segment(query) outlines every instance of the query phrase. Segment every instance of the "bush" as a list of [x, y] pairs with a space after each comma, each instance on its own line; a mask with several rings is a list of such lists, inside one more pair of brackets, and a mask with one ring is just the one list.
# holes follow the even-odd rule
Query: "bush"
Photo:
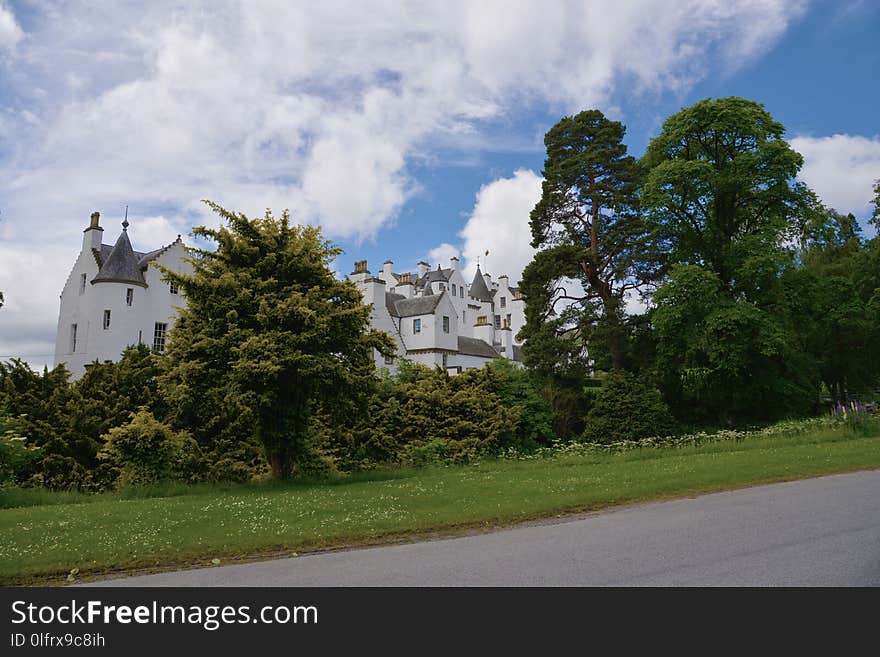
[[32, 469], [34, 463], [39, 456], [39, 448], [27, 445], [25, 438], [18, 433], [12, 420], [0, 409], [0, 485], [19, 483], [26, 477], [26, 473]]
[[187, 432], [174, 430], [167, 425], [156, 420], [152, 413], [143, 408], [132, 415], [129, 423], [112, 429], [106, 435], [105, 447], [98, 456], [119, 471], [118, 483], [123, 486], [152, 484], [161, 480], [172, 479], [192, 482], [201, 478], [203, 468], [201, 455], [197, 444]]
[[665, 436], [677, 434], [679, 428], [662, 396], [657, 389], [631, 374], [612, 373], [605, 381], [601, 389], [596, 393], [586, 418], [582, 439], [587, 442], [606, 443], [627, 440], [638, 440], [655, 436]]

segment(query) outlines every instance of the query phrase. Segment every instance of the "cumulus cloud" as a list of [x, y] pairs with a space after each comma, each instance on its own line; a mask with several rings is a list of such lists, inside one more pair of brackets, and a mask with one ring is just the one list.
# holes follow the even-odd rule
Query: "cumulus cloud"
[[[44, 332], [54, 330], [62, 266], [49, 261], [49, 245], [65, 249], [67, 263], [91, 211], [131, 206], [132, 233], [139, 220], [163, 216], [165, 234], [187, 233], [192, 225], [216, 220], [199, 201], [205, 197], [250, 214], [290, 208], [296, 220], [323, 225], [331, 238], [369, 238], [393, 221], [419, 187], [408, 164], [431, 157], [437, 147], [460, 144], [462, 135], [478, 135], [489, 125], [534, 102], [566, 112], [612, 102], [618, 94], [683, 90], [713, 67], [734, 68], [766, 51], [803, 10], [803, 3], [783, 0], [652, 2], [558, 2], [550, 12], [532, 2], [319, 2], [204, 0], [200, 2], [100, 3], [73, 0], [57, 5], [36, 4], [29, 15], [27, 39], [6, 6], [0, 5], [0, 60], [4, 81], [0, 104], [0, 193], [4, 203], [0, 238], [35, 256], [27, 271], [53, 272], [53, 281], [29, 310], [11, 303], [2, 322], [23, 326], [37, 316]], [[516, 277], [526, 259], [527, 226], [518, 226], [520, 239], [506, 233], [478, 247], [487, 236], [495, 189], [535, 183], [519, 171], [510, 181], [487, 186], [464, 235], [466, 257], [491, 248], [490, 266]], [[528, 203], [513, 189], [511, 211], [521, 212]], [[506, 213], [496, 212], [499, 220], [512, 221]], [[3, 56], [14, 45], [14, 57]]]
[[426, 258], [426, 262], [432, 267], [438, 264], [442, 267], [445, 268], [450, 266], [450, 259], [453, 257], [460, 258], [461, 254], [460, 250], [456, 247], [448, 243], [443, 243], [438, 246], [430, 250]]
[[12, 48], [22, 38], [23, 33], [16, 20], [11, 10], [0, 4], [0, 51]]
[[851, 212], [860, 217], [868, 213], [873, 194], [873, 184], [880, 176], [880, 135], [872, 138], [856, 135], [836, 134], [828, 137], [796, 137], [790, 141], [793, 148], [804, 156], [804, 164], [799, 177], [818, 194], [824, 204], [844, 213]]
[[519, 281], [524, 268], [531, 260], [535, 251], [530, 245], [531, 239], [529, 216], [541, 195], [542, 178], [532, 170], [520, 169], [511, 177], [498, 179], [481, 187], [476, 196], [476, 201], [472, 212], [460, 234], [463, 241], [462, 252], [465, 258], [465, 278], [474, 276], [478, 258], [485, 273], [491, 273], [493, 278], [506, 273], [514, 285]]

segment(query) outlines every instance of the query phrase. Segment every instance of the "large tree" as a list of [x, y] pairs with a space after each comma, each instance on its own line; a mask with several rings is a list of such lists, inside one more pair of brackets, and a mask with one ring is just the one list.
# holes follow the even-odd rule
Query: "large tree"
[[664, 122], [661, 133], [651, 141], [642, 162], [647, 170], [642, 199], [655, 233], [665, 245], [671, 262], [707, 267], [717, 275], [724, 289], [751, 295], [760, 284], [760, 274], [778, 267], [786, 239], [792, 237], [800, 219], [815, 206], [815, 196], [794, 178], [804, 162], [782, 137], [785, 129], [760, 104], [738, 97], [706, 99], [671, 116]]
[[[648, 235], [638, 210], [639, 167], [622, 142], [626, 129], [620, 122], [610, 121], [598, 110], [589, 110], [561, 119], [545, 136], [547, 155], [544, 166], [541, 198], [531, 213], [532, 246], [539, 250], [523, 275], [523, 290], [526, 301], [526, 325], [522, 333], [527, 340], [527, 358], [549, 360], [576, 357], [591, 339], [600, 342], [610, 355], [611, 366], [616, 369], [623, 367], [624, 350], [623, 303], [627, 292], [636, 288], [650, 277], [647, 267]], [[560, 284], [566, 279], [578, 280], [581, 286]]]
[[206, 201], [225, 223], [219, 229], [197, 227], [194, 234], [216, 243], [216, 250], [196, 249], [192, 258], [193, 274], [164, 273], [185, 292], [187, 303], [173, 327], [167, 352], [168, 368], [159, 382], [171, 409], [171, 420], [184, 427], [191, 427], [204, 447], [224, 454], [234, 450], [236, 441], [248, 446], [254, 438], [262, 448], [275, 479], [291, 477], [308, 450], [310, 420], [319, 405], [344, 413], [342, 407], [368, 386], [374, 375], [373, 349], [389, 354], [394, 349], [387, 335], [369, 328], [369, 307], [364, 305], [361, 293], [352, 282], [337, 280], [329, 265], [341, 250], [322, 239], [320, 228], [292, 225], [287, 210], [277, 219], [268, 210], [264, 218], [251, 218]]
[[658, 366], [668, 397], [676, 403], [679, 414], [693, 414], [698, 407], [709, 411], [717, 418], [732, 422], [804, 412], [817, 402], [818, 375], [814, 363], [808, 358], [799, 329], [791, 320], [791, 306], [783, 290], [783, 276], [797, 267], [793, 245], [820, 210], [814, 194], [794, 179], [803, 160], [783, 139], [784, 128], [760, 104], [740, 98], [706, 99], [666, 119], [660, 134], [652, 140], [642, 161], [646, 171], [642, 198], [648, 223], [667, 253], [672, 273], [654, 297], [657, 307], [652, 319], [657, 341]]

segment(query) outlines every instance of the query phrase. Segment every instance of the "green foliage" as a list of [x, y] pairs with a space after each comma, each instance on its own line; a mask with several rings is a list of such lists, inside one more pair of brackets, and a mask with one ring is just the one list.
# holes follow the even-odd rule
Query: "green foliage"
[[508, 408], [518, 408], [519, 418], [512, 445], [521, 451], [530, 451], [540, 446], [551, 443], [556, 437], [553, 427], [553, 410], [539, 392], [535, 378], [530, 372], [515, 365], [508, 359], [497, 359], [489, 363], [487, 375], [495, 392], [504, 406]]
[[[601, 342], [610, 354], [610, 367], [619, 368], [624, 364], [623, 300], [627, 290], [634, 289], [654, 275], [649, 235], [639, 213], [637, 199], [639, 172], [636, 160], [627, 154], [623, 139], [625, 129], [621, 123], [607, 120], [597, 109], [562, 118], [545, 136], [547, 152], [543, 173], [542, 196], [531, 213], [532, 246], [540, 250], [524, 272], [522, 288], [526, 304], [526, 323], [520, 335], [527, 339], [525, 350], [528, 363], [546, 370], [556, 368], [561, 356], [576, 361], [587, 343]], [[572, 292], [577, 287], [564, 283], [566, 278], [579, 281], [584, 293]], [[555, 345], [554, 340], [567, 334], [568, 338]]]
[[742, 98], [731, 97], [720, 99], [705, 99], [665, 120], [661, 133], [651, 141], [642, 162], [647, 172], [642, 192], [642, 200], [655, 235], [668, 250], [670, 263], [704, 266], [716, 274], [723, 287], [750, 297], [760, 292], [759, 281], [743, 274], [758, 263], [772, 271], [777, 263], [785, 258], [781, 245], [784, 238], [795, 234], [799, 218], [816, 206], [815, 196], [794, 179], [804, 160], [782, 138], [784, 127], [773, 119], [760, 104]]
[[7, 415], [4, 409], [0, 406], [0, 486], [19, 483], [32, 468], [32, 462], [39, 458], [39, 451], [37, 447], [27, 445], [25, 438], [18, 433], [15, 421]]
[[601, 388], [596, 392], [585, 421], [583, 440], [587, 442], [608, 443], [626, 440], [631, 441], [657, 436], [669, 436], [678, 432], [678, 426], [669, 409], [658, 390], [641, 379], [630, 374], [621, 372], [613, 372], [605, 379]]
[[383, 464], [412, 465], [463, 463], [511, 448], [527, 451], [553, 440], [551, 410], [534, 386], [529, 374], [505, 361], [500, 360], [483, 369], [468, 370], [456, 376], [405, 361], [400, 363], [396, 377], [387, 376], [379, 382], [361, 422], [353, 426], [330, 426], [333, 418], [325, 418], [321, 435], [314, 442], [325, 446], [325, 452], [340, 470], [349, 471], [375, 467]]
[[369, 308], [363, 304], [361, 294], [353, 283], [336, 279], [329, 265], [341, 251], [323, 240], [319, 228], [291, 225], [287, 210], [277, 219], [268, 210], [264, 218], [252, 219], [206, 202], [226, 223], [220, 229], [196, 228], [193, 233], [216, 243], [216, 251], [198, 250], [193, 254], [193, 274], [164, 273], [186, 293], [187, 302], [172, 330], [167, 351], [168, 366], [161, 379], [161, 387], [170, 407], [170, 418], [175, 426], [191, 428], [198, 442], [214, 462], [230, 456], [256, 469], [260, 447], [275, 478], [288, 478], [307, 457], [310, 421], [319, 404], [325, 411], [347, 415], [356, 411], [355, 399], [367, 395], [373, 382], [373, 350], [385, 353], [393, 349], [389, 336], [369, 329]]
[[725, 293], [718, 275], [698, 266], [674, 266], [669, 279], [655, 294], [656, 308], [652, 317], [657, 339], [657, 367], [668, 395], [683, 416], [698, 420], [719, 418], [724, 425], [755, 420], [763, 421], [810, 412], [815, 409], [817, 390], [811, 380], [809, 367], [781, 318], [748, 301], [731, 299]]
[[135, 486], [152, 484], [165, 479], [173, 479], [192, 482], [201, 479], [203, 472], [203, 465], [198, 445], [188, 433], [174, 430], [167, 425], [157, 421], [150, 411], [143, 409], [131, 414], [130, 423], [110, 429], [106, 437], [105, 446], [98, 456], [119, 472], [118, 484], [122, 486]]

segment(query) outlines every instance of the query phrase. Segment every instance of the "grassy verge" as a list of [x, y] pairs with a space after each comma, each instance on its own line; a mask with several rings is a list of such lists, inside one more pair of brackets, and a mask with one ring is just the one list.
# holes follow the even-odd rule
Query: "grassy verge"
[[772, 435], [739, 441], [710, 442], [696, 446], [645, 448], [613, 453], [561, 454], [552, 458], [490, 461], [479, 465], [381, 473], [334, 484], [278, 484], [170, 489], [167, 497], [137, 498], [133, 493], [45, 498], [42, 505], [0, 509], [0, 584], [60, 582], [71, 569], [78, 568], [81, 577], [134, 569], [163, 569], [183, 565], [211, 565], [213, 559], [229, 560], [395, 540], [400, 538], [506, 524], [563, 513], [592, 510], [613, 505], [863, 469], [880, 468], [880, 429], [876, 424], [868, 429], [820, 428], [798, 435]]

